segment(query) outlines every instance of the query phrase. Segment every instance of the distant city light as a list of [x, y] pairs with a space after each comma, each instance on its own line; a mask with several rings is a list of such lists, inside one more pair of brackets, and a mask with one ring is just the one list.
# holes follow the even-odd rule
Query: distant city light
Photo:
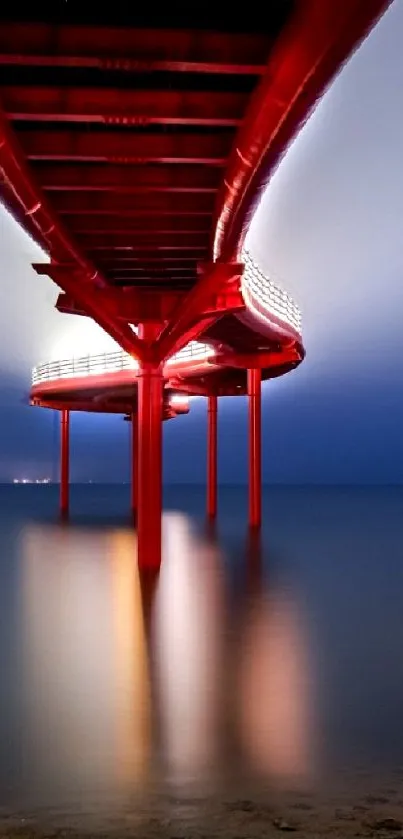
[[16, 478], [12, 480], [14, 484], [47, 484], [51, 483], [49, 478], [39, 479], [29, 479], [27, 478], [17, 479]]

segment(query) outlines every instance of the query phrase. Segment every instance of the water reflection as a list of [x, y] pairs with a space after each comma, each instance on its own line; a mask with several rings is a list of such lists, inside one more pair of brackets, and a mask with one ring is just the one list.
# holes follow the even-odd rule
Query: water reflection
[[166, 559], [161, 570], [155, 610], [155, 641], [163, 752], [167, 762], [169, 774], [177, 783], [208, 778], [218, 761], [220, 700], [224, 670], [223, 633], [224, 594], [221, 563], [218, 551], [213, 545], [196, 540], [184, 515], [175, 514], [168, 519], [164, 535]]
[[21, 690], [24, 702], [21, 724], [26, 788], [33, 795], [63, 796], [143, 791], [157, 780], [177, 784], [193, 783], [204, 789], [249, 764], [250, 770], [272, 777], [309, 777], [312, 769], [309, 679], [304, 628], [298, 616], [294, 597], [272, 586], [265, 590], [260, 544], [252, 542], [248, 547], [235, 599], [231, 591], [226, 566], [216, 538], [196, 535], [184, 514], [170, 514], [164, 517], [164, 561], [159, 576], [140, 576], [136, 561], [135, 532], [123, 529], [99, 532], [68, 527], [31, 525], [23, 534], [20, 620], [22, 628]]

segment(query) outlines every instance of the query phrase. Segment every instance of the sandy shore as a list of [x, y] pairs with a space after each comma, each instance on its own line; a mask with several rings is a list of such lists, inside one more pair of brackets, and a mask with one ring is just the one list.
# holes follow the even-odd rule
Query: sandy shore
[[92, 805], [88, 802], [61, 807], [34, 809], [21, 808], [8, 811], [4, 807], [0, 812], [0, 839], [55, 839], [59, 837], [138, 837], [142, 839], [206, 839], [210, 837], [230, 837], [234, 839], [263, 839], [290, 833], [302, 839], [318, 839], [322, 837], [375, 837], [379, 839], [398, 837], [403, 838], [403, 771], [392, 778], [378, 785], [364, 780], [348, 785], [333, 794], [292, 791], [277, 793], [262, 790], [253, 795], [244, 788], [241, 795], [217, 796], [201, 796], [157, 794], [131, 804], [113, 805], [102, 799]]

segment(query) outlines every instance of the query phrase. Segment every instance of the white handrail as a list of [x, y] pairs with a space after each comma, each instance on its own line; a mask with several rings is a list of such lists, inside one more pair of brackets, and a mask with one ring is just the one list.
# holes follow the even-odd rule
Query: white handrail
[[[76, 358], [64, 359], [46, 363], [34, 367], [32, 373], [32, 384], [35, 385], [45, 381], [93, 375], [138, 369], [138, 362], [122, 350], [118, 350], [114, 352], [83, 356]], [[216, 353], [211, 346], [196, 341], [192, 341], [167, 361], [169, 366], [189, 361], [203, 360], [212, 356]]]
[[300, 309], [289, 294], [278, 286], [266, 276], [250, 255], [248, 251], [244, 250], [242, 256], [242, 260], [245, 266], [241, 282], [242, 292], [247, 306], [256, 302], [260, 308], [263, 315], [273, 315], [285, 324], [291, 326], [299, 335], [301, 331], [301, 316]]

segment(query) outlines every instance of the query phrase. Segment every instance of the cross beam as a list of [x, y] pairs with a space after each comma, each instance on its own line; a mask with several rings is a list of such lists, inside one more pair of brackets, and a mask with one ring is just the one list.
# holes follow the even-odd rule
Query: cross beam
[[179, 350], [191, 340], [196, 338], [205, 327], [195, 327], [195, 322], [198, 318], [199, 314], [207, 309], [213, 295], [217, 295], [228, 283], [242, 275], [243, 266], [239, 264], [212, 263], [200, 266], [201, 277], [197, 283], [191, 290], [180, 302], [174, 311], [171, 320], [162, 331], [157, 340], [155, 346], [156, 357], [162, 361]]

